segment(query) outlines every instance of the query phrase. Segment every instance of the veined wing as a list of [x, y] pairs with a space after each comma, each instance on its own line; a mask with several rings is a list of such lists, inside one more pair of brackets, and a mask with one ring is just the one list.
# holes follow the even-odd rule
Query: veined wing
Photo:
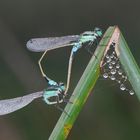
[[43, 52], [43, 51], [56, 49], [62, 47], [68, 46], [69, 45], [73, 45], [72, 42], [74, 42], [78, 40], [79, 39], [79, 35], [72, 35], [70, 36], [55, 37], [43, 38], [38, 38], [30, 39], [27, 43], [26, 45], [29, 50], [35, 52]]
[[30, 94], [24, 96], [11, 99], [0, 100], [0, 115], [3, 115], [11, 113], [22, 108], [30, 103], [35, 99], [43, 96], [43, 91], [39, 91], [41, 92], [37, 92]]

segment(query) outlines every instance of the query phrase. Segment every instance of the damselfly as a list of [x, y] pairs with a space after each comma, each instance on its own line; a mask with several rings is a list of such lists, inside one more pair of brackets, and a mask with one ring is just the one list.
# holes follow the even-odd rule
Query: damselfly
[[[32, 39], [27, 42], [27, 48], [32, 51], [35, 52], [44, 52], [38, 62], [40, 70], [42, 75], [46, 80], [49, 86], [46, 90], [43, 91], [30, 94], [24, 96], [11, 99], [1, 100], [0, 101], [0, 115], [2, 115], [10, 113], [22, 108], [27, 105], [35, 99], [43, 96], [44, 100], [48, 105], [52, 105], [52, 104], [56, 105], [61, 111], [61, 108], [59, 108], [58, 104], [66, 101], [65, 97], [67, 96], [67, 92], [69, 88], [71, 72], [73, 59], [76, 53], [84, 44], [89, 51], [89, 47], [94, 43], [97, 42], [98, 38], [101, 38], [102, 34], [102, 33], [101, 29], [97, 28], [95, 28], [94, 31], [87, 31], [79, 35], [75, 35], [59, 37], [42, 38], [38, 38]], [[61, 82], [57, 82], [49, 78], [44, 72], [42, 67], [41, 62], [45, 55], [46, 55], [47, 51], [63, 47], [67, 47], [65, 46], [73, 46], [70, 54], [68, 67], [67, 82], [66, 86]]]

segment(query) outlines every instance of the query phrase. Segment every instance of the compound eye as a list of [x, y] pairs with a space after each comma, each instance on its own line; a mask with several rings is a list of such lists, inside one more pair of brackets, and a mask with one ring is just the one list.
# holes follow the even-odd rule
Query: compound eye
[[84, 33], [83, 36], [88, 36], [88, 34], [86, 33]]
[[57, 96], [53, 96], [48, 98], [49, 102], [53, 102], [51, 103], [56, 102], [57, 98]]

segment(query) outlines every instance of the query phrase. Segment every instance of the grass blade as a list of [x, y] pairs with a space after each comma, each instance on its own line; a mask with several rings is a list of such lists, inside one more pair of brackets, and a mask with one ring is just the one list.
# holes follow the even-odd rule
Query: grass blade
[[[128, 79], [133, 87], [139, 99], [140, 99], [140, 75], [140, 71], [130, 51], [126, 42], [117, 26], [113, 26], [115, 27], [109, 27], [103, 37], [88, 65], [84, 72], [75, 89], [70, 99], [70, 101], [74, 103], [72, 104], [67, 104], [65, 108], [65, 111], [70, 115], [67, 115], [63, 112], [56, 125], [51, 135], [50, 136], [49, 140], [65, 140], [67, 137], [76, 119], [88, 97], [96, 82], [100, 74], [100, 66], [102, 63], [103, 58], [109, 48], [110, 44], [114, 41], [118, 44], [115, 50], [123, 67], [125, 72], [128, 77]], [[95, 58], [97, 57], [98, 59]]]
[[113, 35], [116, 27], [109, 27], [101, 41], [94, 54], [97, 57], [93, 56], [91, 59], [80, 80], [77, 85], [70, 99], [71, 102], [73, 102], [73, 104], [69, 104], [69, 103], [66, 105], [65, 110], [69, 115], [65, 115], [67, 114], [63, 112], [56, 125], [51, 135], [50, 136], [49, 140], [65, 140], [67, 137], [76, 119], [88, 97], [96, 82], [100, 74], [100, 62], [104, 53], [104, 51], [107, 45], [110, 41], [112, 37], [112, 33]]
[[117, 56], [118, 56], [120, 61], [127, 76], [139, 100], [140, 100], [140, 70], [130, 50], [122, 34], [120, 34], [119, 43], [117, 47], [116, 46], [116, 50]]

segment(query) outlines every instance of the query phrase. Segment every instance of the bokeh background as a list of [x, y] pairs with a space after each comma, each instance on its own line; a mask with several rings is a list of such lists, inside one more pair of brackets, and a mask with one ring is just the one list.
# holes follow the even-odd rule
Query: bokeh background
[[[29, 52], [26, 48], [26, 43], [30, 38], [39, 37], [59, 36], [75, 34], [79, 34], [84, 31], [91, 30], [96, 26], [100, 27], [105, 31], [110, 25], [118, 25], [127, 41], [132, 52], [139, 66], [140, 64], [140, 47], [140, 15], [140, 4], [138, 0], [130, 1], [126, 0], [76, 0], [14, 0], [10, 1], [6, 0], [0, 0], [0, 99], [15, 98], [13, 97], [22, 96], [46, 88], [46, 83], [40, 73], [37, 62], [41, 55], [41, 53], [37, 53]], [[117, 85], [112, 85], [111, 81], [105, 81], [100, 78], [97, 83], [95, 88], [88, 99], [86, 104], [80, 114], [68, 138], [68, 140], [125, 140], [140, 140], [140, 105], [136, 95], [132, 96], [126, 93], [120, 91]], [[40, 98], [26, 107], [18, 111], [5, 116], [0, 116], [0, 140], [47, 140], [61, 114], [61, 112], [52, 106], [46, 105]], [[62, 81], [66, 82], [68, 59], [71, 47], [67, 47], [49, 52], [47, 57], [44, 61], [43, 66], [48, 75], [57, 81]], [[76, 85], [91, 57], [84, 49], [81, 49], [76, 56], [73, 64], [72, 77], [69, 93], [71, 93]]]

